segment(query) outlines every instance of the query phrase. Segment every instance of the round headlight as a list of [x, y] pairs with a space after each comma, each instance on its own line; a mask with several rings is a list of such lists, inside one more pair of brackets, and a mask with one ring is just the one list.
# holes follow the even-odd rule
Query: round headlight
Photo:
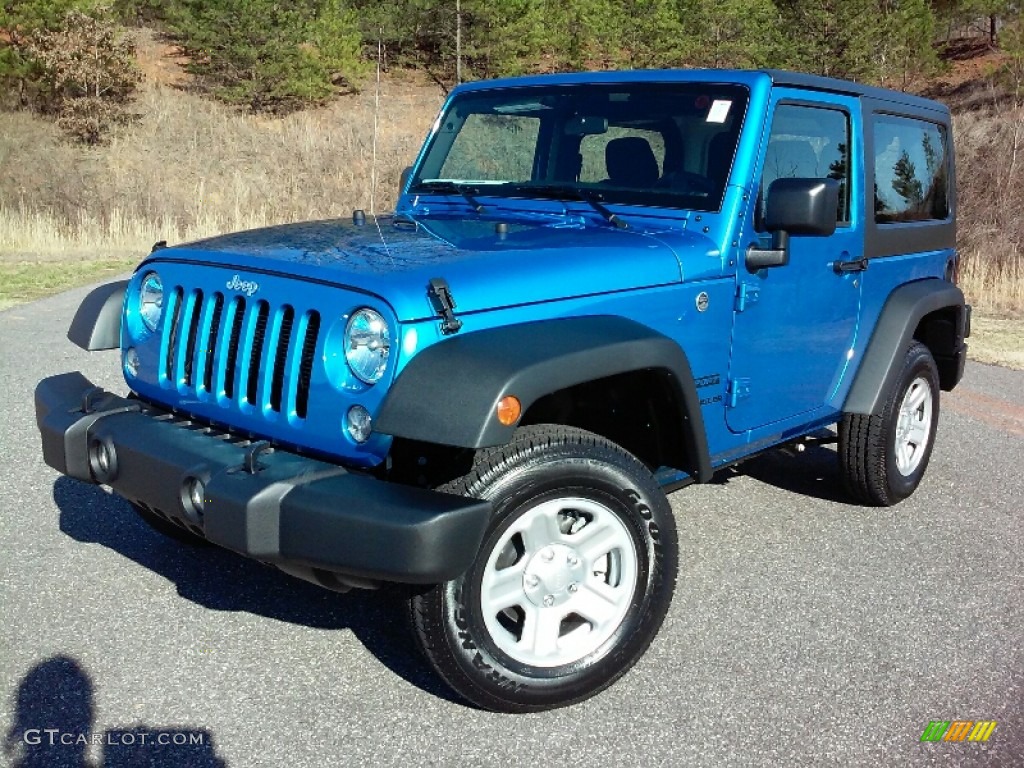
[[140, 284], [139, 293], [139, 313], [146, 328], [151, 331], [155, 331], [159, 323], [162, 311], [163, 297], [162, 281], [157, 273], [151, 271], [144, 276]]
[[379, 380], [383, 374], [388, 361], [390, 349], [390, 335], [387, 324], [380, 314], [371, 309], [363, 308], [354, 312], [347, 323], [344, 341], [346, 361], [355, 376], [365, 383], [372, 384]]

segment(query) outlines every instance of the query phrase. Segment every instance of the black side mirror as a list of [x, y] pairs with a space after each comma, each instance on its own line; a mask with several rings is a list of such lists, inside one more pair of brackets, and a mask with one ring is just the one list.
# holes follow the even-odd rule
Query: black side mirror
[[412, 166], [404, 168], [401, 172], [400, 178], [399, 195], [400, 195], [404, 192], [406, 188], [411, 174], [413, 170]]
[[829, 236], [836, 230], [840, 185], [836, 179], [784, 178], [775, 180], [768, 188], [765, 217], [765, 228], [772, 233], [772, 249], [749, 249], [746, 258], [747, 269], [752, 271], [766, 267], [785, 266], [789, 260], [789, 235]]

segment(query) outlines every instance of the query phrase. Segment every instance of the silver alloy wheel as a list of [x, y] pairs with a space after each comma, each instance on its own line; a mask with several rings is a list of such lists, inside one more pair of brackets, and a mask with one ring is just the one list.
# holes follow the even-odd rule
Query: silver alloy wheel
[[618, 629], [629, 608], [637, 583], [637, 554], [634, 542], [622, 520], [607, 507], [590, 499], [567, 497], [545, 501], [526, 511], [504, 532], [489, 555], [481, 581], [481, 608], [487, 630], [497, 647], [511, 658], [534, 667], [554, 667], [574, 663], [598, 649]]
[[895, 457], [897, 468], [902, 475], [909, 476], [917, 469], [926, 453], [932, 427], [933, 395], [929, 382], [924, 377], [917, 377], [909, 386], [901, 403], [897, 417], [895, 441]]

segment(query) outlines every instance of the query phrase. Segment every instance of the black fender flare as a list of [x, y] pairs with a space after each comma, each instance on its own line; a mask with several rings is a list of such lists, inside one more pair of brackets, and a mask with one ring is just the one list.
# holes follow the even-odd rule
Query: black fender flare
[[953, 284], [937, 278], [930, 278], [905, 284], [895, 289], [887, 299], [871, 337], [843, 408], [846, 413], [870, 415], [879, 413], [884, 404], [884, 398], [899, 372], [899, 362], [912, 341], [921, 319], [932, 312], [947, 308], [958, 308], [958, 317], [956, 346], [962, 347], [968, 313], [962, 291]]
[[681, 407], [679, 414], [666, 414], [666, 418], [678, 418], [684, 444], [694, 467], [679, 467], [701, 482], [710, 480], [712, 472], [705, 430], [695, 383], [686, 354], [677, 342], [637, 322], [614, 316], [587, 316], [544, 320], [465, 333], [434, 344], [415, 355], [395, 380], [383, 403], [374, 427], [377, 432], [417, 441], [475, 449], [508, 444], [516, 427], [502, 425], [496, 418], [496, 405], [503, 396], [513, 395], [521, 401], [524, 413], [541, 397], [575, 385], [621, 373], [653, 369], [667, 371]]
[[120, 347], [120, 334], [123, 303], [128, 281], [122, 280], [101, 285], [90, 292], [81, 303], [73, 319], [67, 335], [68, 340], [85, 350], [92, 351], [114, 349]]

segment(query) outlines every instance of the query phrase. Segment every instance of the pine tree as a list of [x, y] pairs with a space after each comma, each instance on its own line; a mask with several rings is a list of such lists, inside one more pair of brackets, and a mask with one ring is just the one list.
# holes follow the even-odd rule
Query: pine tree
[[563, 67], [574, 69], [583, 69], [603, 47], [608, 31], [601, 22], [607, 17], [602, 13], [604, 4], [585, 0], [570, 0], [564, 3], [556, 2], [550, 3], [550, 9], [557, 17], [560, 10], [564, 16], [558, 19], [553, 26], [564, 34], [558, 41], [555, 53]]
[[636, 68], [663, 67], [677, 64], [685, 50], [683, 29], [677, 7], [673, 0], [625, 0], [617, 4], [617, 16], [613, 16], [619, 44], [615, 59], [616, 64]]
[[547, 45], [550, 31], [546, 24], [546, 4], [544, 0], [504, 0], [498, 4], [491, 0], [461, 0], [463, 54], [469, 68], [469, 76], [481, 78], [522, 74], [536, 67], [538, 58]]
[[580, 70], [608, 64], [616, 59], [621, 46], [621, 31], [618, 26], [615, 4], [609, 0], [548, 0], [546, 8], [551, 34], [548, 53], [555, 69]]
[[0, 84], [7, 102], [51, 116], [74, 138], [87, 143], [100, 142], [110, 126], [131, 119], [128, 106], [140, 77], [134, 61], [134, 49], [123, 28], [107, 8], [89, 0], [28, 0], [0, 5], [0, 26], [5, 38], [0, 47]]
[[1012, 100], [1012, 106], [1018, 109], [1024, 106], [1024, 22], [1019, 17], [1015, 22], [1004, 29], [1000, 36], [1000, 46], [1005, 56], [1002, 66], [997, 74], [999, 78], [1007, 89]]
[[877, 67], [874, 74], [881, 84], [905, 88], [913, 75], [934, 73], [939, 67], [939, 61], [933, 43], [935, 37], [936, 17], [927, 0], [888, 0], [880, 6], [882, 35], [877, 41]]
[[455, 3], [450, 0], [443, 2], [439, 0], [395, 0], [389, 3], [378, 0], [352, 0], [352, 5], [364, 43], [376, 51], [378, 41], [383, 44], [387, 63], [395, 63], [402, 66], [423, 67], [436, 79], [441, 80], [454, 73], [456, 12]]
[[0, 86], [9, 93], [13, 94], [19, 106], [26, 107], [44, 105], [50, 98], [44, 83], [40, 82], [42, 71], [40, 65], [28, 50], [29, 42], [35, 33], [57, 31], [70, 11], [89, 13], [95, 10], [99, 3], [95, 0], [7, 0], [0, 4], [0, 29], [4, 34], [0, 41]]
[[286, 4], [271, 0], [184, 0], [170, 16], [169, 23], [192, 60], [188, 68], [197, 76], [200, 87], [228, 102], [246, 106], [255, 111], [284, 111], [322, 101], [334, 93], [338, 84], [353, 85], [368, 67], [361, 57], [361, 40], [354, 13], [349, 9], [329, 0], [305, 0]]
[[876, 47], [882, 36], [882, 20], [876, 0], [780, 0], [779, 5], [792, 46], [794, 68], [817, 74], [860, 80], [871, 80], [877, 73]]
[[134, 48], [121, 27], [112, 21], [87, 14], [74, 10], [67, 13], [56, 30], [38, 30], [30, 35], [25, 46], [25, 51], [39, 67], [39, 79], [49, 97], [46, 108], [56, 114], [58, 124], [79, 141], [92, 144], [98, 143], [113, 124], [130, 120], [127, 105], [141, 76], [134, 62]]
[[917, 178], [915, 165], [911, 160], [907, 151], [903, 150], [893, 168], [894, 176], [892, 183], [893, 190], [905, 200], [909, 209], [913, 209], [919, 206], [923, 199], [924, 190], [921, 181]]
[[773, 0], [722, 0], [716, 4], [705, 0], [684, 0], [679, 5], [686, 43], [686, 61], [696, 66], [711, 67], [757, 68], [767, 66], [786, 66], [790, 57], [782, 30], [781, 16]]

